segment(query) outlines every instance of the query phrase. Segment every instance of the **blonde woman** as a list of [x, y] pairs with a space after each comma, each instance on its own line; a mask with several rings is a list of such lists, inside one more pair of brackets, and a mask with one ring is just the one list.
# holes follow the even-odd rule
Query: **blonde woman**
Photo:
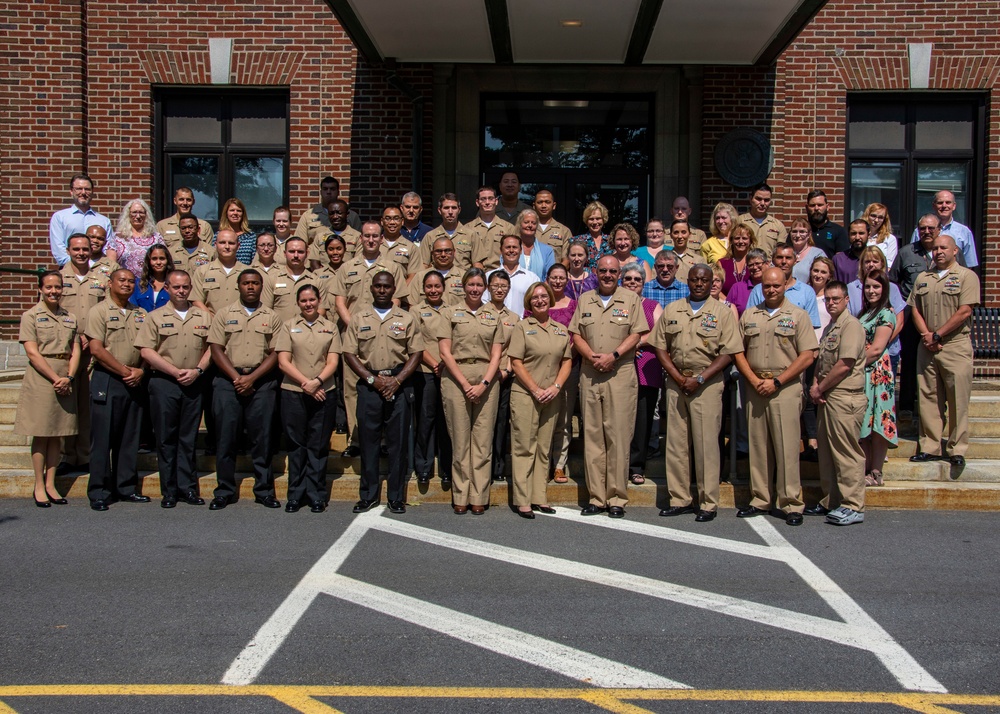
[[127, 202], [121, 212], [113, 234], [109, 240], [106, 251], [107, 257], [135, 275], [142, 275], [145, 255], [152, 246], [164, 244], [162, 237], [156, 230], [151, 211], [147, 203], [138, 197]]
[[242, 201], [236, 198], [230, 198], [224, 204], [219, 221], [219, 231], [230, 230], [236, 232], [238, 240], [237, 259], [240, 263], [248, 265], [252, 263], [256, 253], [256, 235], [250, 228], [247, 211]]
[[700, 249], [702, 256], [706, 263], [711, 264], [726, 256], [730, 248], [729, 239], [731, 232], [735, 227], [738, 214], [734, 206], [728, 203], [720, 202], [713, 209], [710, 219], [710, 230], [712, 235], [703, 243]]
[[588, 229], [588, 233], [575, 236], [573, 240], [585, 243], [588, 253], [587, 269], [592, 272], [596, 269], [597, 261], [603, 256], [612, 254], [614, 249], [604, 228], [610, 218], [607, 208], [598, 201], [593, 201], [586, 206], [582, 215], [583, 221]]
[[861, 217], [868, 222], [870, 229], [869, 239], [867, 245], [874, 245], [879, 247], [885, 255], [887, 264], [892, 265], [898, 253], [899, 247], [897, 238], [893, 233], [887, 207], [879, 203], [873, 203], [868, 205]]

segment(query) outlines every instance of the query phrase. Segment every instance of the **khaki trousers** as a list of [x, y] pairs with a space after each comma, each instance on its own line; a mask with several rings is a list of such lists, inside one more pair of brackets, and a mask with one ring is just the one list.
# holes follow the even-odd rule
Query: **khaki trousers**
[[547, 503], [546, 489], [553, 438], [559, 415], [560, 405], [558, 397], [549, 403], [541, 404], [523, 390], [518, 383], [511, 388], [510, 401], [512, 452], [512, 466], [513, 506], [523, 506]]
[[[921, 451], [932, 454], [950, 456], [967, 454], [969, 438], [968, 408], [971, 398], [973, 371], [973, 349], [969, 336], [957, 336], [949, 341], [940, 352], [932, 354], [920, 343], [917, 354], [917, 381], [920, 397], [918, 406], [921, 429], [919, 443]], [[946, 413], [948, 421], [949, 431], [944, 453], [940, 450]]]
[[359, 378], [349, 366], [343, 362], [344, 376], [344, 388], [343, 393], [346, 412], [347, 428], [348, 428], [347, 439], [347, 445], [359, 443], [357, 414], [358, 392], [358, 388], [357, 383]]
[[[446, 369], [441, 380], [441, 396], [453, 451], [452, 478], [452, 505], [464, 506], [473, 505], [488, 505], [491, 474], [493, 432], [497, 409], [499, 393], [496, 380], [488, 388], [478, 403], [468, 401], [458, 383]], [[460, 364], [459, 369], [469, 382], [474, 385], [482, 381], [487, 366], [486, 362], [466, 365]]]
[[863, 511], [865, 503], [865, 456], [858, 439], [862, 421], [867, 408], [867, 400], [864, 391], [848, 391], [833, 389], [826, 396], [826, 403], [817, 405], [817, 439], [820, 476], [823, 497], [820, 503], [824, 508], [832, 509], [842, 506], [858, 511]]
[[567, 467], [570, 444], [572, 439], [572, 418], [579, 392], [580, 374], [581, 365], [577, 365], [572, 368], [570, 375], [555, 401], [559, 405], [559, 409], [552, 447], [552, 455], [551, 460], [554, 468], [566, 471]]
[[[802, 407], [802, 386], [799, 379], [785, 385], [775, 394], [770, 397], [762, 397], [748, 385], [747, 394], [747, 406], [752, 506], [763, 509], [770, 509], [773, 495], [776, 507], [785, 513], [802, 512], [804, 505], [802, 498], [799, 464], [800, 444], [800, 418]], [[771, 473], [775, 474], [775, 495], [771, 490]]]
[[692, 503], [690, 470], [690, 458], [693, 453], [698, 493], [699, 509], [709, 511], [716, 511], [719, 502], [721, 457], [718, 438], [722, 423], [724, 381], [721, 373], [708, 381], [692, 396], [685, 395], [678, 385], [668, 377], [666, 381], [666, 412], [668, 456], [666, 460], [666, 477], [671, 506], [689, 507]]
[[630, 445], [633, 433], [637, 402], [638, 382], [633, 362], [621, 362], [612, 373], [597, 373], [592, 366], [586, 365], [581, 369], [580, 390], [584, 425], [584, 455], [586, 480], [591, 504], [602, 507], [627, 505], [627, 487]]

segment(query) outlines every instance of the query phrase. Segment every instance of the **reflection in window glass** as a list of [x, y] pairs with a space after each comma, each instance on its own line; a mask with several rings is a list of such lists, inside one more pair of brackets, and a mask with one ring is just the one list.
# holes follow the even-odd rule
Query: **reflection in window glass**
[[974, 118], [973, 108], [967, 104], [928, 104], [915, 107], [915, 120], [914, 149], [919, 150], [972, 150], [974, 139]]
[[920, 162], [917, 167], [917, 216], [934, 211], [933, 198], [935, 193], [942, 190], [951, 191], [955, 196], [957, 206], [952, 217], [962, 223], [968, 225], [967, 210], [969, 167], [968, 162]]
[[905, 150], [905, 137], [906, 107], [902, 104], [865, 104], [852, 105], [849, 110], [848, 133], [848, 148], [854, 150], [874, 149], [881, 150]]
[[231, 144], [252, 145], [264, 145], [282, 147], [286, 146], [286, 106], [283, 100], [268, 100], [242, 99], [233, 101], [231, 105]]
[[575, 213], [581, 216], [587, 205], [593, 201], [599, 201], [608, 208], [609, 220], [604, 230], [609, 232], [615, 224], [622, 222], [630, 222], [639, 229], [639, 200], [640, 186], [636, 185], [612, 184], [597, 184], [576, 184], [575, 189], [576, 209]]
[[861, 217], [867, 206], [873, 203], [881, 203], [887, 207], [890, 220], [896, 226], [902, 215], [901, 202], [902, 182], [902, 165], [898, 162], [866, 162], [852, 161], [850, 168], [849, 199], [849, 215], [852, 220]]
[[284, 159], [277, 157], [250, 157], [243, 156], [234, 158], [234, 179], [235, 195], [243, 201], [247, 209], [249, 219], [251, 223], [270, 223], [274, 208], [283, 204], [283, 191]]
[[215, 156], [173, 156], [169, 160], [171, 196], [181, 185], [192, 189], [195, 201], [193, 213], [203, 220], [214, 221], [218, 219], [219, 197], [219, 158]]
[[220, 99], [204, 98], [177, 98], [168, 100], [164, 104], [165, 139], [167, 143], [180, 144], [216, 144], [222, 141], [222, 112]]

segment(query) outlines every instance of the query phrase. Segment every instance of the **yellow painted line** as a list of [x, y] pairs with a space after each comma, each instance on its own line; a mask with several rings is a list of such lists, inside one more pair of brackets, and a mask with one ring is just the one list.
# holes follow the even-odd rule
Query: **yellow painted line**
[[956, 710], [943, 707], [933, 703], [909, 701], [908, 703], [899, 703], [900, 706], [905, 707], [922, 714], [963, 714]]
[[309, 696], [288, 692], [284, 692], [279, 695], [272, 695], [272, 698], [294, 709], [302, 714], [344, 714], [339, 710], [334, 708]]
[[2, 701], [0, 701], [0, 714], [18, 714], [15, 710], [6, 704]]
[[643, 708], [608, 695], [603, 692], [593, 692], [589, 694], [581, 694], [579, 698], [605, 710], [618, 714], [653, 714], [650, 710]]

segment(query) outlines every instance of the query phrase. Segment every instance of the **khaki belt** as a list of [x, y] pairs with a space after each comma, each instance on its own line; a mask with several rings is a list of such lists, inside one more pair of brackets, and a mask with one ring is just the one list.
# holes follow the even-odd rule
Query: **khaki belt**
[[769, 371], [756, 371], [757, 376], [764, 379], [773, 379], [776, 375], [776, 373]]
[[68, 353], [61, 353], [63, 354], [47, 355], [43, 355], [44, 358], [67, 360], [72, 356]]
[[457, 364], [464, 364], [466, 365], [470, 364], [485, 363], [489, 361], [487, 360], [475, 358], [471, 358], [469, 359], [465, 359], [457, 360]]

